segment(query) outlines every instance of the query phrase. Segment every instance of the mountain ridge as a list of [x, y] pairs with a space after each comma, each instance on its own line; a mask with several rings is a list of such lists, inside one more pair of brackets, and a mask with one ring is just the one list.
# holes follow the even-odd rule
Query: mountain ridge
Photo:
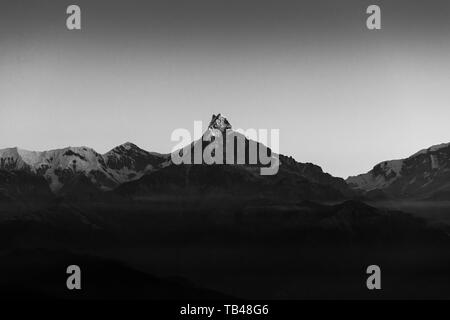
[[[17, 148], [0, 149], [0, 170], [19, 170], [42, 176], [46, 179], [53, 193], [65, 193], [72, 190], [92, 189], [91, 183], [100, 190], [109, 191], [134, 182], [144, 182], [146, 191], [164, 191], [171, 192], [172, 188], [196, 186], [203, 190], [202, 184], [226, 192], [242, 188], [254, 195], [261, 191], [272, 193], [271, 189], [299, 195], [303, 198], [344, 198], [351, 195], [351, 191], [342, 178], [337, 178], [323, 172], [322, 168], [313, 164], [296, 162], [292, 157], [277, 155], [281, 162], [281, 173], [274, 176], [261, 177], [259, 171], [264, 165], [258, 160], [256, 164], [249, 163], [249, 144], [255, 143], [260, 156], [265, 153], [271, 159], [275, 157], [272, 150], [261, 143], [250, 139], [238, 132], [233, 130], [231, 125], [222, 114], [213, 115], [210, 123], [201, 140], [194, 141], [186, 147], [175, 151], [179, 153], [194, 147], [201, 142], [202, 150], [218, 138], [219, 131], [224, 137], [239, 138], [245, 142], [245, 164], [232, 164], [226, 168], [216, 165], [203, 165], [192, 170], [187, 166], [178, 167], [172, 161], [171, 154], [161, 154], [144, 150], [130, 142], [124, 143], [103, 154], [97, 153], [94, 149], [87, 147], [69, 147], [39, 152], [25, 150]], [[122, 189], [135, 190], [143, 188], [124, 187]], [[154, 185], [154, 181], [158, 181], [159, 185]], [[84, 180], [80, 175], [88, 177]], [[215, 176], [217, 180], [210, 180]]]
[[367, 194], [371, 193], [380, 195], [384, 197], [401, 198], [431, 199], [436, 198], [450, 199], [450, 143], [442, 143], [421, 150], [404, 159], [391, 160], [381, 162], [374, 166], [369, 172], [355, 176], [350, 176], [346, 180], [350, 187], [356, 190], [361, 190]]
[[39, 152], [22, 149], [16, 147], [3, 149], [0, 150], [0, 170], [15, 171], [13, 170], [24, 171], [45, 177], [49, 184], [53, 192], [57, 193], [64, 185], [69, 180], [80, 173], [84, 174], [89, 177], [96, 186], [104, 190], [109, 190], [126, 181], [139, 178], [147, 171], [151, 170], [165, 159], [164, 155], [149, 152], [142, 149], [131, 143], [125, 143], [114, 148], [102, 155], [97, 152], [93, 149], [85, 146], [79, 147], [68, 147]]
[[[259, 142], [250, 139], [239, 132], [232, 130], [232, 126], [222, 114], [213, 115], [207, 130], [201, 138], [172, 153], [172, 156], [179, 156], [187, 160], [174, 166], [170, 163], [162, 169], [149, 173], [139, 179], [125, 183], [116, 189], [121, 195], [142, 197], [154, 194], [188, 194], [193, 196], [198, 195], [228, 195], [232, 194], [239, 197], [260, 197], [298, 199], [335, 200], [355, 196], [342, 178], [337, 178], [323, 172], [322, 168], [314, 164], [297, 162], [293, 158], [272, 152], [270, 148]], [[203, 165], [192, 165], [194, 162], [196, 147], [200, 152], [211, 151], [210, 145], [217, 142], [219, 143], [213, 152], [222, 149], [223, 159], [227, 158], [227, 152], [232, 152], [233, 165], [224, 165], [223, 163]], [[263, 175], [261, 170], [269, 165], [262, 160], [262, 154], [273, 166], [273, 159], [278, 166], [276, 174], [270, 175]], [[241, 141], [244, 147], [242, 155], [236, 148], [229, 150], [225, 142], [234, 139]], [[205, 159], [201, 159], [201, 164], [206, 163]], [[252, 150], [258, 154], [251, 154]], [[249, 161], [253, 155], [253, 161]]]
[[[367, 173], [349, 177], [345, 180], [328, 174], [315, 164], [298, 162], [292, 157], [273, 153], [271, 149], [258, 141], [252, 140], [238, 131], [234, 131], [229, 121], [221, 114], [213, 115], [208, 127], [201, 138], [169, 154], [163, 154], [147, 151], [130, 142], [123, 143], [102, 154], [89, 147], [68, 147], [43, 151], [30, 151], [16, 147], [0, 149], [0, 171], [22, 171], [45, 178], [52, 192], [66, 194], [74, 191], [91, 190], [110, 191], [115, 190], [128, 195], [137, 192], [141, 193], [185, 191], [190, 188], [204, 193], [206, 187], [232, 194], [233, 189], [248, 193], [256, 194], [260, 192], [274, 196], [290, 196], [305, 199], [351, 199], [362, 195], [366, 198], [450, 199], [450, 143], [439, 144], [420, 150], [407, 158], [380, 162]], [[192, 157], [195, 148], [200, 147], [201, 153], [220, 138], [219, 134], [224, 140], [235, 139], [245, 142], [244, 154], [240, 155], [244, 163], [235, 162], [228, 168], [223, 168], [221, 164], [207, 164], [203, 159], [200, 167], [193, 169], [193, 162], [181, 164], [173, 163], [173, 156], [189, 152]], [[270, 159], [278, 161], [280, 172], [273, 176], [261, 177], [258, 171], [265, 166], [259, 157], [265, 154]], [[249, 161], [252, 142], [258, 152], [256, 164]], [[237, 160], [238, 150], [233, 149], [233, 157]], [[223, 145], [224, 159], [227, 150]]]

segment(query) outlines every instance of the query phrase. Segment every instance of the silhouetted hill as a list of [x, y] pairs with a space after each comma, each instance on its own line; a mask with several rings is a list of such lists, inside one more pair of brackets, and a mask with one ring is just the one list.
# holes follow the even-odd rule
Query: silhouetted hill
[[[75, 254], [69, 252], [38, 249], [31, 250], [16, 250], [1, 256], [0, 273], [0, 300], [21, 299], [43, 300], [48, 299], [126, 299], [174, 300], [185, 299], [193, 300], [224, 299], [228, 297], [212, 290], [200, 288], [186, 280], [173, 278], [159, 278], [131, 268], [122, 263], [112, 260], [100, 258], [94, 256]], [[81, 290], [67, 290], [66, 281], [69, 275], [65, 272], [70, 265], [78, 265], [81, 269]]]
[[54, 197], [45, 179], [26, 171], [12, 171], [0, 170], [0, 198], [4, 201], [22, 203], [26, 203], [32, 201], [48, 201]]

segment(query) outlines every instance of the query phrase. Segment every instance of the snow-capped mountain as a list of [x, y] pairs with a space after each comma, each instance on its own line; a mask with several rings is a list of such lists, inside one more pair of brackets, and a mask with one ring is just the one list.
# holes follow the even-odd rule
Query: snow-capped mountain
[[[175, 165], [171, 160], [159, 170], [154, 171], [137, 180], [124, 184], [117, 189], [118, 193], [128, 195], [171, 194], [192, 194], [205, 195], [209, 193], [256, 197], [285, 197], [293, 199], [340, 199], [351, 197], [353, 193], [343, 179], [334, 177], [322, 171], [321, 167], [308, 163], [300, 163], [289, 157], [273, 153], [268, 147], [261, 143], [250, 139], [238, 131], [234, 131], [229, 121], [222, 114], [213, 115], [208, 127], [200, 139], [193, 142], [187, 146], [174, 152], [172, 161], [174, 154], [184, 158], [188, 161]], [[227, 160], [227, 145], [211, 148], [211, 144], [219, 138], [223, 138], [222, 143], [231, 139], [235, 139], [244, 143], [245, 148], [239, 152], [236, 145], [233, 151], [234, 165], [220, 165]], [[211, 154], [223, 147], [223, 158], [221, 163], [212, 165], [205, 165], [205, 159], [200, 159], [201, 163], [195, 162], [195, 153], [197, 148], [202, 153], [207, 149]], [[280, 166], [276, 175], [261, 175], [261, 167], [268, 166], [266, 161], [261, 161], [261, 154], [266, 154], [268, 158], [279, 160]], [[253, 147], [257, 152], [256, 160], [248, 161], [252, 156], [250, 151]], [[190, 165], [196, 163], [202, 165]]]
[[135, 145], [130, 143], [125, 143], [102, 155], [91, 148], [85, 147], [69, 147], [61, 149], [39, 152], [25, 150], [17, 148], [11, 148], [0, 150], [0, 169], [11, 171], [16, 170], [29, 172], [44, 177], [47, 181], [52, 191], [56, 193], [62, 189], [65, 184], [72, 180], [75, 176], [82, 175], [87, 177], [98, 188], [104, 190], [109, 190], [125, 182], [140, 178], [141, 176], [157, 167], [166, 158], [162, 155], [148, 152], [139, 148]]
[[356, 176], [350, 177], [346, 180], [350, 187], [368, 192], [382, 191], [386, 196], [408, 198], [445, 198], [450, 199], [450, 143], [433, 146], [420, 151], [405, 159], [385, 161], [376, 165], [372, 170], [367, 173]]
[[115, 148], [103, 155], [106, 166], [111, 174], [113, 175], [114, 179], [120, 183], [137, 179], [146, 173], [157, 169], [168, 156], [153, 152], [148, 152], [129, 142], [128, 142]]
[[[231, 125], [227, 118], [219, 113], [213, 116], [206, 130], [203, 134], [201, 138], [178, 150], [173, 153], [171, 159], [177, 159], [177, 164], [183, 163], [196, 164], [209, 164], [213, 163], [220, 164], [246, 164], [248, 168], [266, 168], [272, 165], [275, 166], [278, 162], [278, 155], [272, 152], [270, 148], [252, 138], [245, 135], [239, 131], [233, 130]], [[277, 173], [275, 169], [271, 174]], [[220, 157], [217, 153], [222, 153]]]

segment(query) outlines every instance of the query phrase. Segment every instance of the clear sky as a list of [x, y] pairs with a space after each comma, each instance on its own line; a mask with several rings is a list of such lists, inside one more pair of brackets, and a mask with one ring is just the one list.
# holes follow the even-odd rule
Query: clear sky
[[[130, 141], [149, 151], [169, 152], [175, 143], [170, 141], [171, 132], [177, 128], [193, 129], [194, 120], [209, 121], [212, 113], [224, 113], [235, 128], [280, 128], [280, 152], [303, 162], [313, 162], [335, 176], [345, 177], [368, 171], [379, 161], [406, 157], [425, 147], [450, 141], [450, 5], [448, 1], [322, 1], [247, 0], [73, 1], [19, 1], [7, 0], [0, 3], [0, 148], [17, 146], [25, 149], [40, 150], [86, 145], [102, 153], [123, 142]], [[82, 9], [82, 31], [69, 31], [65, 29], [66, 7], [76, 2]], [[382, 31], [368, 31], [365, 26], [367, 5], [378, 3], [382, 10]]]

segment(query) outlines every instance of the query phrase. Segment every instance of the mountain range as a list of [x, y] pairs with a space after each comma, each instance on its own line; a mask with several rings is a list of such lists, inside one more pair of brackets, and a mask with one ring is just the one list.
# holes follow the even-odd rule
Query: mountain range
[[367, 173], [356, 176], [350, 177], [346, 180], [350, 187], [354, 189], [363, 191], [368, 197], [375, 198], [383, 198], [437, 200], [446, 200], [450, 199], [450, 143], [447, 143], [434, 146], [421, 150], [407, 158], [398, 160], [384, 161], [374, 166], [372, 170]]
[[[125, 143], [102, 155], [87, 147], [72, 147], [41, 152], [26, 151], [16, 148], [0, 150], [0, 249], [3, 261], [0, 272], [7, 276], [0, 280], [0, 296], [21, 299], [28, 297], [149, 299], [199, 297], [280, 298], [280, 291], [287, 298], [315, 298], [328, 291], [331, 298], [373, 296], [360, 281], [365, 267], [375, 262], [388, 271], [388, 296], [449, 297], [448, 281], [450, 237], [447, 202], [434, 201], [420, 202], [420, 212], [409, 210], [418, 204], [413, 201], [383, 201], [408, 198], [448, 200], [450, 145], [442, 145], [425, 149], [406, 159], [382, 162], [369, 172], [346, 180], [328, 175], [317, 165], [299, 162], [288, 156], [274, 153], [271, 149], [236, 132], [226, 118], [215, 114], [202, 138], [174, 152], [185, 155], [200, 147], [204, 152], [217, 138], [220, 131], [228, 140], [236, 138], [245, 142], [244, 157], [248, 161], [251, 143], [269, 157], [279, 158], [279, 169], [276, 175], [261, 175], [260, 168], [266, 164], [258, 158], [254, 164], [174, 164], [172, 155], [148, 152], [131, 143]], [[87, 280], [81, 296], [65, 290], [64, 268], [73, 261], [82, 267]], [[427, 275], [420, 284], [410, 282], [418, 274]], [[111, 285], [110, 278], [119, 279], [121, 286]], [[248, 286], [248, 280], [261, 286]], [[316, 287], [321, 281], [328, 285]]]
[[[72, 147], [40, 152], [11, 148], [0, 150], [0, 199], [17, 199], [24, 195], [50, 194], [65, 195], [82, 192], [92, 194], [104, 191], [127, 196], [143, 196], [155, 194], [234, 194], [240, 196], [319, 200], [335, 200], [359, 197], [370, 198], [419, 198], [448, 199], [450, 195], [450, 144], [444, 144], [422, 150], [406, 159], [386, 161], [376, 165], [370, 172], [349, 178], [346, 180], [326, 174], [319, 166], [309, 163], [301, 163], [289, 156], [277, 155], [280, 163], [279, 172], [274, 176], [261, 176], [259, 170], [262, 164], [208, 165], [174, 164], [171, 160], [171, 155], [145, 151], [132, 143], [127, 142], [102, 155], [87, 147]], [[227, 139], [239, 138], [245, 140], [247, 161], [249, 144], [253, 141], [233, 130], [231, 125], [225, 117], [219, 114], [213, 116], [208, 128], [201, 139], [182, 149], [175, 151], [180, 153], [192, 150], [198, 143], [202, 143], [202, 151], [210, 142], [211, 136], [216, 136], [219, 130]], [[258, 150], [262, 148], [270, 157], [271, 149], [256, 141]]]
[[61, 149], [39, 152], [23, 150], [18, 148], [11, 148], [0, 150], [0, 169], [8, 171], [21, 171], [30, 173], [44, 177], [52, 191], [57, 193], [77, 175], [82, 175], [88, 178], [97, 187], [102, 190], [110, 190], [125, 182], [140, 178], [145, 174], [157, 168], [168, 157], [156, 153], [152, 153], [141, 149], [132, 143], [125, 143], [102, 155], [91, 148], [85, 147], [69, 147]]

